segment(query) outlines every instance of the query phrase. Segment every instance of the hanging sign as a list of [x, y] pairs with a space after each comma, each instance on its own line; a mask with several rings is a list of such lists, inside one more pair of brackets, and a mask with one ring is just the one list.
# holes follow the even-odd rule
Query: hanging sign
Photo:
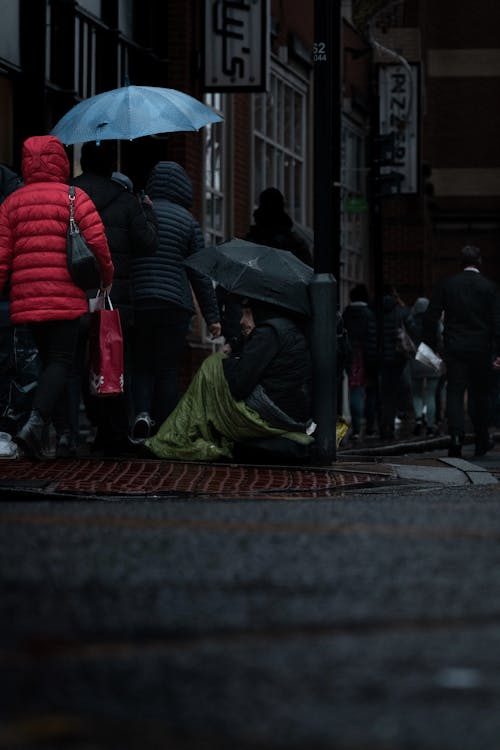
[[270, 7], [269, 0], [205, 0], [204, 47], [204, 90], [208, 92], [214, 91], [266, 91], [268, 82], [270, 49], [269, 41], [270, 33]]
[[397, 192], [407, 194], [418, 192], [418, 152], [419, 70], [417, 64], [384, 64], [379, 66], [379, 131], [381, 136], [392, 135], [394, 142], [394, 152], [390, 165], [386, 161], [380, 169], [381, 178], [392, 175], [396, 177], [399, 184]]

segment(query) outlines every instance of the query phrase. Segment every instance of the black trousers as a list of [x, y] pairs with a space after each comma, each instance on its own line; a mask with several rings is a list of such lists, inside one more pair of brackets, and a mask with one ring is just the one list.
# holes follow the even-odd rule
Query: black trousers
[[477, 441], [488, 441], [488, 410], [489, 388], [491, 365], [491, 357], [489, 353], [484, 354], [475, 352], [469, 353], [446, 355], [447, 381], [447, 409], [448, 431], [451, 435], [463, 435], [465, 431], [465, 411], [464, 398], [466, 390], [468, 394], [469, 415], [471, 419]]
[[41, 359], [42, 369], [33, 400], [33, 409], [37, 410], [46, 422], [53, 417], [56, 402], [61, 398], [64, 391], [67, 379], [75, 357], [79, 326], [79, 318], [72, 320], [57, 320], [30, 324], [30, 328]]
[[381, 373], [381, 391], [380, 395], [381, 403], [381, 420], [380, 429], [382, 437], [390, 437], [394, 432], [394, 427], [395, 419], [401, 399], [402, 379], [403, 374], [406, 364], [406, 360], [400, 361], [391, 361], [383, 363]]

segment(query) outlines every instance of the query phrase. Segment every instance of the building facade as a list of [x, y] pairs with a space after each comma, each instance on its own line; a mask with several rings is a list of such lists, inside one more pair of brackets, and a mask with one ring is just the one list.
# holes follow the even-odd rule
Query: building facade
[[[428, 294], [437, 278], [455, 268], [458, 248], [467, 242], [482, 247], [487, 270], [494, 278], [500, 275], [496, 251], [500, 237], [500, 143], [497, 137], [500, 114], [496, 102], [500, 73], [500, 48], [495, 36], [500, 7], [488, 0], [457, 6], [450, 0], [339, 0], [338, 9], [342, 11], [342, 61], [341, 206], [341, 235], [331, 252], [339, 254], [339, 304], [345, 306], [352, 285], [362, 281], [378, 296], [384, 283], [394, 284], [409, 303], [419, 294]], [[0, 0], [0, 160], [18, 169], [22, 142], [28, 135], [47, 132], [77, 101], [129, 82], [177, 88], [205, 102], [221, 113], [225, 121], [196, 132], [154, 136], [120, 144], [120, 168], [131, 176], [137, 189], [141, 188], [152, 165], [160, 159], [176, 159], [186, 168], [194, 184], [194, 211], [210, 244], [247, 233], [261, 190], [270, 186], [280, 188], [296, 228], [313, 247], [314, 147], [313, 56], [315, 7], [300, 0], [269, 0], [267, 84], [262, 91], [208, 87], [204, 78], [205, 12], [210, 3], [199, 0]], [[379, 136], [393, 133], [393, 154], [381, 160]], [[386, 95], [390, 79], [402, 84], [399, 97]], [[205, 346], [203, 327], [197, 326], [194, 336]], [[78, 170], [78, 148], [69, 149], [74, 166]], [[333, 145], [325, 144], [325, 157]]]
[[[500, 282], [499, 246], [500, 242], [500, 143], [497, 135], [500, 119], [497, 97], [500, 83], [500, 48], [496, 31], [500, 18], [500, 6], [483, 0], [473, 5], [467, 3], [456, 4], [448, 0], [432, 3], [425, 0], [406, 0], [390, 4], [392, 17], [380, 20], [373, 33], [382, 46], [398, 54], [419, 73], [415, 95], [418, 100], [418, 190], [412, 194], [391, 196], [382, 200], [382, 246], [384, 278], [396, 284], [409, 303], [418, 295], [429, 294], [436, 280], [457, 269], [459, 249], [466, 244], [478, 245], [483, 252], [485, 273]], [[400, 61], [378, 49], [377, 63], [393, 65]]]

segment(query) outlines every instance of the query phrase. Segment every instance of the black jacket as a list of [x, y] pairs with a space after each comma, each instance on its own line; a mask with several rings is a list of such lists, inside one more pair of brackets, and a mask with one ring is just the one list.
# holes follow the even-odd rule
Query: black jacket
[[405, 324], [410, 312], [409, 308], [401, 306], [393, 295], [385, 295], [383, 301], [383, 318], [382, 341], [382, 361], [384, 365], [390, 365], [401, 364], [406, 360], [397, 350], [396, 346], [398, 329]]
[[424, 318], [423, 340], [433, 349], [437, 348], [437, 324], [444, 310], [444, 330], [443, 335], [445, 355], [478, 354], [497, 354], [500, 350], [500, 300], [498, 287], [479, 273], [471, 270], [466, 270], [445, 279], [437, 285]]
[[312, 258], [311, 253], [307, 244], [293, 229], [293, 223], [288, 214], [281, 212], [277, 212], [272, 215], [267, 214], [263, 215], [258, 208], [254, 213], [255, 223], [250, 228], [245, 238], [250, 241], [255, 243], [290, 251], [300, 260], [307, 265], [312, 266]]
[[195, 314], [190, 283], [193, 288], [203, 316], [209, 325], [219, 321], [219, 311], [212, 283], [208, 277], [184, 265], [184, 260], [193, 253], [204, 249], [205, 245], [200, 226], [189, 210], [192, 203], [192, 186], [189, 178], [184, 169], [177, 163], [164, 161], [155, 166], [147, 183], [146, 190], [153, 202], [159, 229], [159, 249], [154, 257], [135, 259], [133, 266], [133, 293], [135, 306], [153, 308], [172, 305]]
[[343, 312], [343, 323], [348, 335], [349, 342], [352, 349], [362, 349], [364, 356], [365, 366], [370, 370], [375, 370], [377, 363], [377, 329], [375, 316], [373, 312], [366, 303], [356, 302], [348, 305]]
[[305, 335], [294, 322], [286, 318], [275, 317], [258, 323], [243, 345], [237, 356], [231, 356], [223, 361], [224, 373], [233, 397], [237, 400], [243, 400], [248, 397], [257, 384], [261, 385], [266, 393], [279, 408], [292, 418], [300, 422], [305, 422], [311, 417], [311, 390], [312, 368], [310, 352]]
[[131, 267], [133, 258], [152, 255], [156, 252], [158, 245], [158, 235], [156, 219], [151, 208], [140, 204], [136, 196], [111, 179], [94, 173], [86, 172], [75, 178], [72, 182], [85, 191], [95, 204], [103, 222], [114, 267], [112, 298], [115, 304], [131, 304]]
[[0, 163], [0, 203], [13, 192], [23, 184], [17, 174], [4, 165]]

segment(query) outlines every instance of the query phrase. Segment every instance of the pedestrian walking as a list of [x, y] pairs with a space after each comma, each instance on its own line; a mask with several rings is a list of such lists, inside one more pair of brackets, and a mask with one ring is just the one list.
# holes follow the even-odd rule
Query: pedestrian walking
[[[31, 411], [34, 390], [39, 375], [40, 365], [38, 353], [30, 331], [27, 325], [14, 326], [10, 320], [9, 309], [9, 293], [6, 287], [0, 301], [0, 430], [13, 435], [24, 422]], [[6, 165], [0, 163], [0, 205], [12, 193], [23, 185], [21, 177]]]
[[351, 417], [351, 439], [359, 440], [363, 419], [366, 423], [366, 433], [373, 434], [376, 411], [376, 400], [374, 396], [374, 388], [377, 382], [377, 331], [375, 315], [369, 305], [368, 291], [365, 284], [358, 284], [350, 290], [350, 304], [345, 307], [343, 314], [343, 320], [350, 344], [351, 349], [350, 364], [347, 370], [349, 402]]
[[[409, 361], [411, 382], [411, 389], [415, 418], [414, 435], [419, 436], [423, 434], [430, 436], [437, 434], [436, 415], [436, 393], [441, 374], [432, 367], [421, 362], [412, 357]], [[419, 346], [423, 339], [423, 321], [425, 313], [429, 305], [429, 299], [425, 297], [418, 297], [412, 307], [409, 316], [406, 321], [406, 327], [415, 347]], [[441, 320], [437, 322], [438, 328], [442, 328]], [[441, 347], [438, 343], [437, 351], [441, 351]], [[442, 338], [438, 336], [438, 341]]]
[[254, 223], [250, 228], [245, 239], [256, 243], [290, 251], [301, 261], [312, 266], [312, 259], [311, 252], [306, 242], [295, 232], [292, 219], [285, 210], [284, 196], [277, 188], [271, 187], [263, 191], [259, 197], [259, 204], [253, 215]]
[[131, 449], [128, 438], [133, 412], [133, 403], [131, 389], [131, 343], [133, 320], [131, 276], [132, 261], [139, 257], [149, 257], [155, 254], [158, 248], [159, 240], [156, 217], [153, 211], [151, 201], [147, 195], [139, 199], [130, 189], [130, 183], [122, 173], [116, 172], [116, 151], [111, 141], [102, 141], [100, 145], [92, 142], [83, 144], [80, 163], [82, 172], [73, 183], [83, 189], [92, 199], [103, 221], [115, 270], [112, 294], [112, 304], [119, 310], [123, 336], [124, 360], [124, 394], [111, 398], [87, 397], [88, 412], [91, 420], [97, 428], [92, 450], [107, 455], [117, 455]]
[[475, 433], [475, 456], [481, 456], [493, 447], [488, 430], [488, 384], [492, 366], [500, 367], [500, 299], [498, 287], [481, 273], [482, 260], [480, 250], [473, 246], [465, 246], [460, 253], [462, 271], [440, 281], [433, 292], [424, 319], [424, 341], [433, 349], [437, 348], [437, 324], [444, 311], [443, 351], [447, 374], [447, 416], [450, 439], [449, 455], [456, 458], [461, 455], [465, 431], [465, 392], [468, 394], [469, 413]]
[[[40, 355], [42, 370], [33, 399], [33, 407], [28, 419], [15, 436], [30, 457], [44, 458], [43, 442], [46, 429], [53, 417], [55, 406], [64, 391], [67, 375], [73, 363], [80, 319], [88, 310], [86, 294], [72, 282], [67, 266], [66, 243], [70, 209], [68, 182], [70, 174], [70, 166], [63, 144], [55, 136], [33, 136], [24, 141], [22, 153], [22, 170], [24, 185], [9, 196], [0, 207], [0, 293], [10, 278], [10, 316], [14, 325], [28, 323]], [[113, 267], [102, 222], [91, 199], [78, 188], [75, 197], [75, 219], [87, 243], [95, 254], [100, 269], [103, 288], [112, 285]]]
[[219, 310], [212, 282], [208, 277], [184, 265], [184, 260], [191, 255], [204, 249], [205, 245], [200, 226], [190, 211], [193, 198], [192, 183], [181, 165], [172, 161], [161, 161], [153, 168], [145, 188], [152, 200], [159, 228], [159, 250], [152, 258], [135, 258], [132, 267], [132, 278], [134, 310], [133, 361], [133, 397], [135, 416], [132, 428], [132, 440], [139, 441], [147, 438], [155, 426], [160, 426], [179, 401], [179, 368], [191, 319], [195, 313], [191, 286], [212, 337], [219, 337], [221, 333]]
[[410, 311], [408, 307], [404, 305], [394, 287], [387, 286], [384, 291], [383, 304], [382, 341], [381, 388], [380, 394], [381, 404], [381, 418], [380, 433], [382, 438], [391, 440], [394, 436], [395, 422], [399, 407], [406, 401], [406, 388], [403, 378], [408, 363], [409, 353], [400, 346], [401, 338], [405, 331], [405, 323]]

